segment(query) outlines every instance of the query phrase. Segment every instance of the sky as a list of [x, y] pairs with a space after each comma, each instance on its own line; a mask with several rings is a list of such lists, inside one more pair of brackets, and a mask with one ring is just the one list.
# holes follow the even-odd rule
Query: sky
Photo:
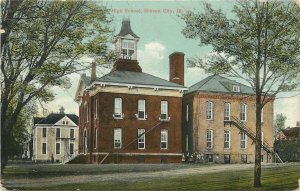
[[[115, 30], [115, 35], [119, 32], [121, 27], [122, 19], [129, 18], [131, 22], [131, 27], [134, 33], [140, 37], [138, 45], [137, 58], [144, 72], [169, 80], [169, 63], [168, 58], [170, 54], [176, 51], [185, 53], [185, 86], [189, 87], [208, 76], [204, 71], [198, 68], [188, 68], [186, 59], [194, 57], [202, 57], [211, 52], [211, 47], [199, 47], [199, 41], [185, 38], [182, 34], [181, 31], [185, 25], [183, 21], [178, 16], [188, 10], [199, 11], [203, 5], [202, 1], [190, 0], [179, 1], [175, 0], [137, 1], [133, 0], [129, 1], [108, 1], [101, 3], [110, 9], [114, 19], [112, 26]], [[80, 74], [70, 74], [72, 85], [71, 89], [63, 90], [59, 88], [53, 88], [53, 92], [57, 92], [55, 101], [42, 105], [49, 112], [57, 112], [62, 105], [65, 109], [65, 112], [78, 114], [78, 105], [74, 100], [75, 94], [80, 76]], [[287, 116], [286, 126], [296, 126], [296, 121], [300, 121], [300, 91], [295, 91], [291, 93], [283, 93], [279, 95], [274, 104], [274, 115], [281, 113]], [[210, 0], [211, 4], [216, 8], [220, 8], [229, 16], [231, 16], [231, 9], [233, 5], [233, 0], [225, 0], [221, 1], [215, 0]], [[109, 72], [109, 70], [97, 67], [97, 76], [100, 77]], [[90, 71], [86, 71], [86, 75], [90, 75]]]

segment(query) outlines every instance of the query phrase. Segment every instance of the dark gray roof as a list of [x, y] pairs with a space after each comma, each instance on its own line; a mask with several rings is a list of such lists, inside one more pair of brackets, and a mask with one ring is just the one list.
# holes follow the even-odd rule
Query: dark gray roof
[[70, 119], [77, 125], [78, 125], [79, 119], [79, 117], [77, 115], [73, 114], [63, 114], [57, 113], [53, 113], [44, 118], [36, 117], [34, 119], [34, 125], [39, 124], [54, 124], [56, 123], [64, 117], [66, 116]]
[[239, 92], [233, 92], [233, 85], [236, 85], [240, 87], [240, 91], [239, 94], [255, 94], [255, 93], [251, 87], [245, 85], [240, 83], [218, 75], [212, 75], [191, 86], [187, 92], [185, 93], [187, 94], [200, 91], [205, 92], [227, 93], [233, 93], [237, 94]]
[[86, 74], [82, 74], [81, 77], [82, 80], [84, 85], [84, 88], [90, 85], [91, 79], [91, 77], [90, 76], [86, 76]]
[[127, 20], [123, 20], [122, 23], [121, 29], [119, 33], [120, 34], [115, 35], [118, 36], [127, 36], [125, 35], [129, 34], [135, 38], [140, 38], [134, 33], [133, 32], [131, 28], [130, 21], [128, 18]]
[[177, 88], [185, 88], [184, 86], [177, 84], [161, 78], [145, 73], [141, 72], [121, 71], [114, 71], [102, 77], [97, 79], [97, 82], [115, 83], [132, 84], [140, 85], [159, 86]]

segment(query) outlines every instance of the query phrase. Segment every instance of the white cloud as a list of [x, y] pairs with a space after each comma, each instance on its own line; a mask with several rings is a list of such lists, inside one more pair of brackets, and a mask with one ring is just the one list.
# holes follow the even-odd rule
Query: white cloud
[[169, 75], [168, 73], [169, 67], [169, 63], [167, 59], [166, 57], [165, 59], [166, 52], [166, 48], [162, 43], [158, 42], [154, 42], [146, 43], [143, 49], [138, 50], [137, 54], [139, 63], [142, 68], [143, 72], [147, 73], [166, 79], [168, 79]]

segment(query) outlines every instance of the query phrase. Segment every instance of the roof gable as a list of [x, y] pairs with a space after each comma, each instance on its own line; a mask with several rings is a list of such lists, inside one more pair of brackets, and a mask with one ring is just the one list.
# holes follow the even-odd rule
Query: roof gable
[[77, 126], [77, 124], [75, 124], [75, 122], [70, 119], [66, 114], [65, 116], [55, 123], [54, 125], [65, 126]]
[[61, 121], [66, 115], [68, 119], [76, 125], [78, 125], [78, 123], [79, 119], [77, 115], [73, 114], [63, 114], [53, 113], [44, 118], [34, 118], [34, 125], [40, 125], [38, 124], [47, 125], [54, 125], [58, 123], [60, 121]]
[[84, 93], [85, 88], [89, 86], [91, 81], [91, 77], [87, 76], [84, 74], [82, 75], [81, 76], [81, 77], [79, 81], [75, 95], [75, 101], [78, 101], [80, 97], [84, 96], [83, 95], [83, 91]]

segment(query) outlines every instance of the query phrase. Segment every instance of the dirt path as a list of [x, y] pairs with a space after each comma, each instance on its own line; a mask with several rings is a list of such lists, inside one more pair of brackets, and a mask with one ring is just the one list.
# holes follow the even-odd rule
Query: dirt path
[[45, 178], [29, 178], [27, 177], [6, 179], [2, 179], [2, 183], [4, 187], [11, 188], [39, 188], [49, 186], [55, 186], [65, 184], [81, 183], [102, 182], [119, 181], [126, 182], [130, 182], [150, 179], [169, 177], [171, 176], [174, 177], [197, 174], [203, 174], [213, 172], [230, 171], [238, 169], [248, 169], [253, 168], [253, 164], [232, 164], [230, 165], [218, 165], [206, 166], [196, 165], [191, 167], [178, 169], [173, 170], [171, 169], [153, 172], [119, 172], [104, 174], [90, 174], [71, 176], [53, 176]]

